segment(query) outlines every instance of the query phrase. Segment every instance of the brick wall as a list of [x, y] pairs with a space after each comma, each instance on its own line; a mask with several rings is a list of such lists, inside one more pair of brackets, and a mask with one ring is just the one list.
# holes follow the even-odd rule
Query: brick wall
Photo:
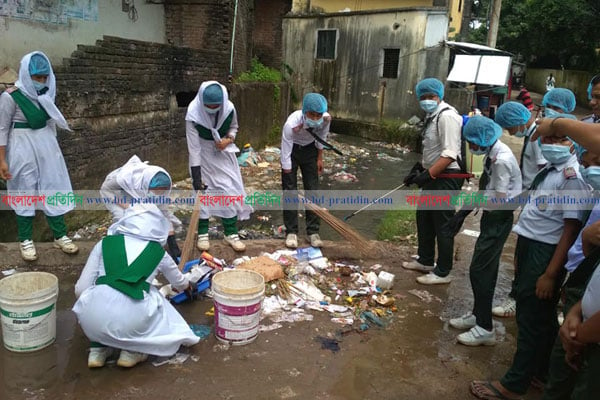
[[[225, 77], [229, 71], [231, 48], [231, 39], [233, 31], [235, 0], [215, 0], [181, 1], [174, 0], [165, 4], [166, 28], [167, 40], [171, 45], [209, 50], [226, 54], [227, 58], [226, 68], [223, 72]], [[254, 1], [238, 0], [235, 37], [233, 71], [235, 75], [248, 69], [251, 57], [251, 41], [253, 25], [252, 21]]]
[[255, 5], [254, 18], [253, 49], [253, 55], [257, 57], [263, 64], [276, 69], [281, 68], [282, 58], [282, 39], [283, 35], [282, 26], [282, 17], [292, 9], [292, 0], [258, 0]]

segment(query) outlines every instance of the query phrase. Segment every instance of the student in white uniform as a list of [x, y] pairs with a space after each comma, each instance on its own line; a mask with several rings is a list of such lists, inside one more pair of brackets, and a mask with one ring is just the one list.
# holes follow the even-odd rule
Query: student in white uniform
[[472, 381], [470, 390], [476, 397], [484, 399], [503, 396], [507, 398], [515, 398], [526, 393], [533, 380], [543, 384], [546, 380], [550, 355], [558, 329], [556, 312], [559, 290], [564, 278], [564, 266], [569, 248], [573, 245], [581, 228], [583, 216], [583, 212], [571, 206], [553, 201], [551, 196], [558, 196], [565, 191], [577, 192], [580, 196], [589, 197], [590, 191], [579, 171], [579, 166], [572, 141], [564, 137], [544, 137], [541, 143], [542, 154], [549, 164], [537, 175], [531, 186], [530, 200], [525, 206], [513, 231], [518, 235], [515, 253], [515, 287], [517, 307], [516, 319], [518, 328], [517, 347], [511, 366], [500, 380], [490, 381]]
[[544, 107], [544, 117], [549, 118], [553, 118], [561, 114], [571, 113], [575, 109], [576, 103], [575, 96], [571, 90], [564, 88], [555, 88], [545, 94], [542, 100], [542, 104]]
[[176, 353], [181, 345], [188, 346], [195, 344], [199, 341], [187, 323], [163, 295], [151, 283], [160, 271], [176, 290], [194, 290], [187, 278], [181, 273], [171, 257], [167, 255], [162, 247], [166, 242], [170, 224], [154, 204], [138, 204], [125, 210], [122, 217], [109, 228], [108, 235], [93, 248], [79, 279], [75, 286], [76, 302], [73, 309], [86, 336], [92, 342], [88, 362], [90, 368], [102, 367], [114, 349], [121, 350], [117, 365], [124, 367], [131, 367], [145, 360], [149, 354], [159, 356], [170, 356]]
[[[538, 142], [530, 142], [531, 134], [536, 130], [535, 118], [527, 108], [520, 103], [511, 101], [503, 104], [497, 110], [494, 120], [512, 136], [524, 138], [519, 164], [522, 178], [522, 186], [524, 190], [528, 190], [534, 178], [537, 174], [547, 163], [543, 156]], [[516, 303], [515, 298], [514, 279], [511, 291], [506, 299], [500, 305], [493, 308], [492, 311], [494, 316], [503, 317], [514, 317], [516, 313]]]
[[205, 195], [210, 196], [232, 196], [238, 198], [242, 195], [242, 201], [237, 201], [227, 205], [201, 206], [198, 227], [197, 248], [201, 251], [209, 250], [210, 245], [208, 232], [210, 216], [220, 217], [224, 228], [225, 242], [238, 252], [245, 251], [246, 245], [239, 239], [237, 221], [249, 219], [252, 208], [244, 203], [243, 199], [246, 195], [239, 165], [235, 154], [240, 149], [234, 144], [238, 128], [237, 114], [233, 104], [228, 98], [227, 88], [216, 81], [205, 81], [200, 86], [198, 93], [188, 107], [186, 118], [186, 133], [192, 182], [195, 190], [203, 190], [206, 183]]
[[78, 248], [67, 235], [64, 215], [75, 207], [73, 202], [50, 204], [48, 198], [59, 193], [65, 194], [72, 193], [71, 183], [64, 159], [56, 137], [57, 133], [56, 126], [69, 130], [66, 120], [54, 103], [56, 92], [56, 80], [49, 60], [43, 52], [35, 51], [24, 56], [20, 62], [19, 78], [14, 87], [7, 89], [0, 97], [0, 177], [6, 180], [8, 195], [46, 196], [46, 202], [34, 202], [11, 204], [17, 216], [18, 234], [21, 255], [25, 261], [35, 261], [38, 257], [32, 238], [33, 224], [36, 208], [42, 209], [54, 236], [54, 246], [69, 254], [77, 253]]
[[522, 191], [521, 174], [516, 160], [510, 148], [500, 140], [502, 128], [492, 120], [483, 116], [475, 116], [470, 118], [463, 130], [463, 134], [468, 143], [472, 154], [485, 155], [484, 166], [484, 175], [480, 180], [480, 190], [487, 196], [490, 209], [484, 209], [480, 224], [480, 234], [476, 242], [470, 266], [469, 273], [474, 299], [473, 311], [458, 318], [451, 319], [448, 324], [457, 329], [468, 329], [468, 331], [457, 336], [458, 342], [467, 346], [496, 345], [496, 335], [492, 319], [492, 302], [497, 279], [500, 259], [505, 242], [512, 228], [513, 220], [513, 209], [495, 209], [489, 198], [511, 198]]
[[[113, 203], [106, 203], [107, 209], [111, 212], [114, 222], [120, 219], [126, 209], [137, 202], [142, 202], [154, 196], [169, 196], [172, 184], [171, 178], [166, 170], [158, 166], [146, 164], [135, 154], [122, 166], [108, 174], [100, 188], [100, 195], [104, 198], [117, 200]], [[181, 252], [176, 242], [175, 235], [176, 228], [181, 226], [181, 222], [170, 210], [167, 202], [157, 202], [157, 206], [170, 223], [169, 236], [167, 240], [170, 255], [176, 260], [180, 256]]]

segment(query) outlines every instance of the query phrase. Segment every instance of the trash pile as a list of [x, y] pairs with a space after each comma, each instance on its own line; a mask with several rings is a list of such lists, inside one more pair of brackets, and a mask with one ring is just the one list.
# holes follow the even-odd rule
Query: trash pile
[[[342, 325], [347, 331], [363, 332], [373, 327], [384, 328], [390, 324], [394, 313], [397, 309], [395, 303], [397, 297], [391, 292], [394, 282], [394, 275], [384, 270], [382, 265], [376, 264], [367, 268], [339, 261], [333, 262], [324, 257], [320, 249], [311, 247], [294, 250], [278, 250], [272, 253], [264, 253], [257, 257], [242, 256], [236, 259], [229, 265], [225, 260], [218, 259], [207, 252], [203, 252], [200, 259], [188, 262], [184, 269], [190, 280], [198, 283], [198, 292], [212, 298], [210, 280], [216, 272], [229, 269], [246, 269], [254, 271], [262, 275], [265, 282], [265, 296], [262, 304], [259, 331], [264, 332], [281, 328], [283, 323], [293, 323], [303, 321], [313, 321], [315, 311], [328, 313], [332, 323]], [[174, 303], [179, 303], [188, 299], [188, 293], [174, 293], [168, 285], [164, 285], [159, 290]]]

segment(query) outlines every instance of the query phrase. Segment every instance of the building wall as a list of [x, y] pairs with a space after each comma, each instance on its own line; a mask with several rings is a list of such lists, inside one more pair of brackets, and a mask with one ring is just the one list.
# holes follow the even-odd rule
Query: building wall
[[23, 55], [34, 50], [43, 50], [54, 64], [61, 62], [63, 57], [68, 57], [78, 44], [93, 44], [105, 34], [131, 39], [161, 43], [165, 43], [165, 13], [162, 5], [150, 4], [140, 1], [134, 3], [137, 11], [137, 20], [131, 20], [128, 12], [122, 11], [122, 0], [105, 0], [99, 1], [75, 0], [71, 9], [55, 0], [56, 5], [44, 7], [35, 6], [36, 2], [23, 2], [27, 7], [17, 10], [9, 9], [7, 4], [0, 4], [0, 69], [7, 67], [17, 70], [19, 62]]
[[281, 67], [282, 57], [282, 17], [291, 10], [292, 4], [292, 0], [261, 0], [256, 2], [254, 16], [253, 49], [253, 56], [257, 57], [264, 65], [278, 69]]
[[[436, 43], [445, 38], [447, 31], [447, 20], [445, 11], [415, 8], [393, 11], [344, 13], [311, 17], [307, 16], [291, 16], [284, 18], [284, 61], [293, 69], [292, 80], [294, 90], [298, 98], [310, 91], [319, 91], [329, 98], [331, 113], [338, 118], [372, 120], [383, 118], [408, 118], [419, 111], [413, 92], [415, 84], [422, 78], [432, 76], [444, 79], [447, 73], [448, 53], [442, 46], [427, 48], [426, 40]], [[315, 60], [315, 52], [318, 29], [337, 29], [339, 34], [337, 45], [337, 58], [333, 60]], [[381, 78], [384, 48], [400, 48], [398, 75], [397, 79]], [[437, 40], [429, 32], [438, 32]], [[296, 32], [305, 32], [300, 37]]]
[[[234, 76], [246, 70], [250, 64], [252, 48], [252, 40], [254, 1], [218, 0], [188, 0], [184, 1], [173, 0], [165, 3], [166, 23], [166, 34], [168, 43], [177, 46], [208, 50], [226, 54], [228, 58], [225, 68], [220, 75], [226, 78], [231, 64]], [[236, 27], [235, 32], [235, 44], [233, 48], [233, 63], [231, 63], [232, 48], [231, 43], [234, 18]], [[236, 13], [236, 1], [237, 3], [237, 16]]]

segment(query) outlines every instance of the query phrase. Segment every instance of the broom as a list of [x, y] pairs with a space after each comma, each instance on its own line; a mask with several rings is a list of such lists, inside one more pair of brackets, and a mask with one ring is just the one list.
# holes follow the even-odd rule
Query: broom
[[367, 255], [373, 251], [374, 245], [371, 243], [350, 226], [329, 213], [326, 209], [314, 204], [300, 194], [298, 196], [303, 204], [309, 209], [319, 216], [320, 218], [330, 226], [345, 239], [354, 245], [363, 255]]
[[184, 244], [182, 250], [180, 258], [179, 266], [179, 270], [182, 271], [185, 265], [192, 257], [194, 250], [197, 233], [200, 209], [200, 196], [203, 194], [198, 190], [194, 206], [189, 225]]

